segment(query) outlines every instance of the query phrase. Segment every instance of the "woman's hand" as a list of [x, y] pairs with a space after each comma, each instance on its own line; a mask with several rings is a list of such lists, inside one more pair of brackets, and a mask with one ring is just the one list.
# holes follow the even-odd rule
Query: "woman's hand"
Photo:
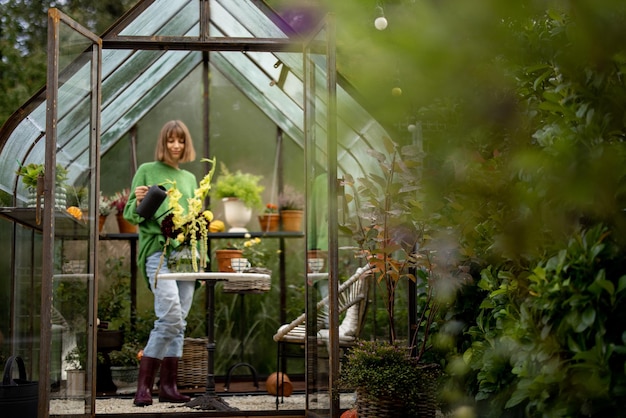
[[135, 193], [136, 201], [137, 207], [145, 197], [149, 191], [149, 187], [147, 186], [139, 186], [135, 188]]

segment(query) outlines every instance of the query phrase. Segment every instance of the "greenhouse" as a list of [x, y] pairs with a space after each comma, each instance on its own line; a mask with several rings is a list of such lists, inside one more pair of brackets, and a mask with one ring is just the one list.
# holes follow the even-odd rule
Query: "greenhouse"
[[[137, 230], [124, 231], [102, 207], [102, 200], [120, 202], [139, 164], [153, 160], [154, 145], [161, 126], [168, 120], [182, 119], [191, 131], [199, 157], [216, 159], [217, 175], [224, 170], [248, 172], [261, 177], [263, 206], [276, 205], [289, 189], [305, 198], [304, 221], [296, 231], [268, 231], [254, 219], [243, 229], [210, 232], [208, 245], [212, 258], [217, 248], [259, 237], [272, 253], [271, 288], [224, 292], [228, 282], [217, 271], [217, 262], [212, 261], [203, 291], [197, 291], [187, 333], [201, 339], [201, 351], [210, 358], [200, 377], [199, 397], [211, 398], [215, 375], [224, 376], [229, 365], [242, 361], [264, 377], [277, 370], [292, 371], [272, 337], [280, 327], [307, 311], [306, 361], [295, 365], [293, 375], [303, 375], [306, 400], [300, 412], [336, 417], [340, 408], [337, 386], [340, 347], [339, 322], [350, 305], [342, 306], [343, 280], [356, 274], [359, 264], [335, 227], [350, 210], [341, 179], [379, 172], [379, 166], [366, 150], [380, 145], [386, 131], [360, 104], [336, 70], [333, 15], [310, 14], [310, 24], [297, 30], [263, 2], [248, 0], [142, 0], [102, 35], [95, 35], [56, 8], [49, 11], [48, 84], [12, 115], [0, 132], [0, 173], [2, 252], [12, 255], [2, 259], [0, 318], [7, 354], [19, 355], [25, 362], [28, 376], [39, 382], [38, 416], [95, 416], [102, 360], [121, 348], [114, 341], [109, 348], [104, 341], [122, 329], [126, 342], [141, 334], [142, 312], [151, 310], [150, 294], [136, 264]], [[276, 309], [263, 324], [262, 338], [246, 342], [248, 327], [262, 321], [254, 310], [270, 297]], [[116, 287], [126, 293], [117, 296], [126, 314], [102, 317]], [[72, 352], [84, 370], [77, 387], [70, 388]], [[212, 167], [199, 158], [187, 167], [200, 180]], [[326, 334], [316, 333], [315, 312], [326, 309]], [[60, 399], [71, 399], [78, 407], [66, 413], [54, 408]], [[221, 203], [215, 198], [209, 205], [217, 219], [226, 220]], [[227, 303], [234, 320], [223, 320], [223, 305]], [[209, 398], [199, 409], [216, 409]], [[312, 396], [328, 398], [328, 402], [311, 402]], [[323, 262], [311, 271], [311, 259]], [[263, 364], [256, 364], [250, 358], [262, 359]]]
[[622, 416], [626, 393], [626, 277], [624, 270], [626, 239], [626, 55], [624, 48], [626, 9], [623, 0], [534, 2], [405, 0], [100, 0], [0, 0], [0, 210], [0, 272], [0, 363], [6, 367], [0, 390], [0, 417], [171, 417], [204, 416], [492, 418]]

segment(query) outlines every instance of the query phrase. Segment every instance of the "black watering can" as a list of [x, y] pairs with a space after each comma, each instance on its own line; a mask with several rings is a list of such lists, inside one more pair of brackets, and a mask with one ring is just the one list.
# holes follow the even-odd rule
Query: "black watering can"
[[158, 185], [152, 185], [144, 198], [136, 209], [136, 212], [141, 216], [146, 219], [150, 219], [156, 212], [162, 203], [165, 199], [167, 195], [166, 189], [162, 186]]

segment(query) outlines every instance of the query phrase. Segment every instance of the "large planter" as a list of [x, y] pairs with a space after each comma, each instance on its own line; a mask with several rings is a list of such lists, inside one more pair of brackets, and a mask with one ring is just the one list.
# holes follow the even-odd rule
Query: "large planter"
[[252, 209], [248, 207], [240, 200], [236, 198], [223, 198], [222, 200], [224, 207], [224, 216], [226, 221], [230, 226], [229, 232], [248, 232], [246, 226], [250, 221], [252, 217]]
[[280, 214], [282, 222], [282, 230], [285, 231], [298, 232], [302, 230], [302, 226], [303, 210], [281, 210]]
[[218, 271], [223, 272], [234, 272], [231, 266], [231, 258], [241, 258], [243, 254], [241, 250], [233, 249], [223, 249], [221, 250], [216, 250], [215, 252], [218, 269]]
[[116, 394], [128, 394], [135, 393], [137, 385], [139, 370], [139, 366], [111, 366], [110, 368], [112, 380], [116, 387]]

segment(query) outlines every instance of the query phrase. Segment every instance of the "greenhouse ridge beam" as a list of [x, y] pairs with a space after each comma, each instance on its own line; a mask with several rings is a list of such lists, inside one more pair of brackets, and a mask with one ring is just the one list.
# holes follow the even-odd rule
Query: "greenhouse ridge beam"
[[[187, 37], [162, 37], [156, 36], [152, 37], [130, 36], [128, 37], [117, 37], [110, 39], [105, 38], [102, 43], [103, 49], [159, 50], [200, 51], [240, 51], [244, 52], [248, 51], [261, 52], [302, 52], [302, 43], [288, 39], [264, 38], [233, 38], [213, 37], [206, 40], [191, 39]], [[315, 51], [323, 52], [326, 48], [324, 43], [321, 42], [314, 47]]]

